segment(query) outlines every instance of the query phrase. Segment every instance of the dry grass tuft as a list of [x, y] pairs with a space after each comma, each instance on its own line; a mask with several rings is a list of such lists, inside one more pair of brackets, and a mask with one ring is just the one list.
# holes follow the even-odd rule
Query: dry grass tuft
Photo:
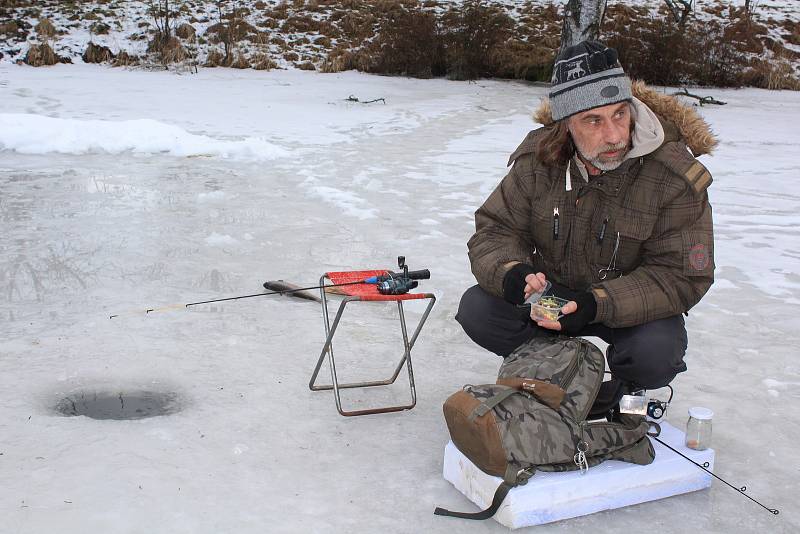
[[10, 20], [8, 21], [4, 21], [0, 22], [0, 34], [8, 35], [12, 35], [17, 33], [20, 28], [19, 24], [14, 20]]
[[800, 22], [795, 22], [787, 19], [783, 23], [783, 27], [788, 32], [783, 35], [786, 42], [793, 45], [800, 46]]
[[47, 18], [43, 18], [36, 24], [34, 28], [38, 36], [42, 39], [53, 39], [56, 35], [56, 29], [51, 20]]
[[384, 4], [385, 16], [380, 22], [376, 38], [364, 48], [370, 57], [370, 70], [374, 72], [428, 78], [445, 73], [444, 58], [444, 45], [438, 30], [436, 17], [434, 13], [418, 9], [405, 9], [398, 3]]
[[148, 41], [147, 53], [156, 54], [160, 62], [165, 65], [182, 62], [187, 59], [189, 55], [178, 38], [174, 36], [165, 39], [160, 33], [157, 33], [152, 40]]
[[504, 78], [521, 79], [532, 81], [549, 81], [552, 74], [552, 67], [555, 57], [555, 51], [550, 48], [534, 43], [511, 39], [497, 46], [492, 57], [495, 68], [496, 75]]
[[110, 62], [116, 57], [109, 48], [104, 46], [98, 45], [92, 42], [90, 42], [82, 55], [82, 58], [85, 63], [99, 63]]
[[270, 17], [267, 17], [261, 21], [257, 24], [260, 28], [274, 29], [278, 27], [278, 22]]
[[196, 34], [196, 29], [192, 25], [187, 23], [183, 23], [176, 28], [175, 31], [176, 36], [182, 39], [189, 40], [193, 39]]
[[210, 68], [224, 66], [225, 60], [225, 54], [215, 47], [208, 53], [207, 57], [206, 62], [204, 66]]
[[31, 45], [23, 60], [25, 64], [35, 67], [55, 65], [60, 60], [51, 47], [46, 43], [41, 44], [31, 44]]
[[320, 46], [326, 49], [331, 47], [332, 42], [330, 38], [326, 36], [320, 36], [314, 39], [314, 45]]
[[211, 42], [216, 43], [224, 42], [235, 43], [245, 39], [253, 38], [258, 36], [259, 32], [258, 28], [250, 24], [245, 20], [237, 18], [232, 21], [227, 21], [223, 23], [218, 23], [211, 26], [204, 33], [210, 37]]
[[307, 15], [292, 15], [285, 20], [281, 26], [281, 30], [286, 33], [298, 33], [319, 32], [320, 28], [320, 22]]
[[245, 55], [240, 52], [236, 54], [236, 58], [232, 62], [230, 65], [231, 68], [242, 69], [248, 69], [252, 67]]
[[253, 70], [270, 70], [277, 67], [277, 66], [270, 58], [267, 54], [263, 53], [256, 53], [251, 60]]
[[328, 55], [322, 63], [320, 71], [324, 73], [333, 73], [351, 70], [369, 71], [372, 64], [372, 59], [368, 52], [362, 50], [354, 51], [336, 46]]
[[111, 31], [111, 26], [104, 22], [95, 22], [90, 26], [90, 30], [93, 34], [100, 35], [106, 35]]
[[115, 67], [119, 67], [134, 66], [140, 64], [140, 58], [123, 50], [115, 57], [111, 65]]
[[187, 59], [188, 55], [186, 50], [181, 43], [176, 37], [171, 37], [164, 46], [161, 51], [163, 61], [168, 64], [181, 62]]
[[305, 62], [297, 64], [296, 62], [295, 66], [301, 70], [314, 71], [316, 70], [316, 66], [310, 61], [305, 61]]
[[778, 56], [772, 59], [763, 59], [756, 61], [749, 73], [750, 79], [745, 78], [748, 85], [752, 85], [772, 90], [800, 90], [800, 80], [795, 74], [792, 65], [786, 58]]
[[347, 12], [341, 19], [339, 27], [343, 35], [348, 38], [357, 42], [362, 42], [375, 36], [375, 25], [377, 21], [376, 17], [369, 13], [364, 14], [357, 12]]

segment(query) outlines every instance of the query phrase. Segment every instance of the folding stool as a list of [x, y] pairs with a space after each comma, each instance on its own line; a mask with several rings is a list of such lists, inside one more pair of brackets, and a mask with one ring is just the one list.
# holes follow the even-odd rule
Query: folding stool
[[[333, 389], [337, 411], [344, 416], [355, 416], [379, 413], [393, 412], [412, 409], [416, 403], [416, 394], [411, 357], [411, 351], [436, 299], [434, 295], [429, 293], [407, 293], [399, 295], [387, 295], [379, 293], [376, 284], [358, 284], [335, 288], [345, 296], [338, 309], [332, 325], [330, 324], [325, 288], [320, 289], [326, 338], [308, 387], [314, 391]], [[337, 376], [332, 341], [347, 304], [351, 302], [390, 302], [397, 302], [404, 349], [400, 361], [389, 379], [339, 384]], [[340, 389], [358, 388], [389, 385], [394, 383], [402, 370], [403, 365], [407, 366], [411, 398], [410, 404], [358, 410], [344, 410], [341, 405]], [[334, 285], [361, 281], [374, 276], [381, 276], [389, 273], [385, 270], [364, 270], [360, 271], [328, 272], [321, 276], [319, 285], [323, 287], [327, 279]], [[409, 340], [402, 301], [424, 299], [430, 300], [413, 334]], [[316, 380], [327, 353], [331, 374], [331, 385], [317, 385]]]

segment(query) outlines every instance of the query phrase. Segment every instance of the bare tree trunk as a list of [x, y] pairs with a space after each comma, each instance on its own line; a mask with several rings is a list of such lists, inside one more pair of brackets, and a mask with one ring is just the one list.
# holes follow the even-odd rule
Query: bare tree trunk
[[758, 0], [745, 0], [745, 5], [744, 7], [745, 11], [745, 15], [749, 24], [751, 20], [754, 12], [757, 7]]
[[170, 11], [169, 0], [164, 0], [164, 15], [165, 37], [166, 41], [170, 40], [171, 35], [170, 20]]
[[585, 40], [595, 40], [599, 37], [600, 28], [605, 13], [607, 0], [567, 0], [564, 21], [562, 28], [561, 43], [559, 54], [568, 47], [573, 46]]
[[689, 16], [694, 6], [694, 0], [664, 0], [674, 19], [681, 29], [683, 31]]

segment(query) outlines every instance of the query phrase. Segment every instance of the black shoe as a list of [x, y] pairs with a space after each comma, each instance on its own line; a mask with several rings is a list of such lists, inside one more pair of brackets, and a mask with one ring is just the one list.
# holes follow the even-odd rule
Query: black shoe
[[613, 409], [617, 408], [620, 400], [625, 393], [625, 383], [617, 379], [613, 378], [602, 383], [597, 396], [589, 412], [588, 419], [598, 419], [606, 417], [610, 420], [611, 415], [610, 413]]

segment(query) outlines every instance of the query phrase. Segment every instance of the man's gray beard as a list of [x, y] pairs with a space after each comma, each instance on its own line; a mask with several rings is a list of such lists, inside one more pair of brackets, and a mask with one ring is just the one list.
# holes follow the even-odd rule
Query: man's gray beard
[[[589, 162], [594, 167], [602, 171], [610, 171], [619, 167], [625, 159], [625, 157], [629, 150], [629, 145], [626, 143], [620, 143], [620, 145], [609, 146], [603, 147], [603, 150], [599, 151], [596, 157], [593, 158], [586, 155], [576, 143], [576, 149], [583, 160]], [[617, 159], [606, 161], [600, 159], [600, 153], [615, 150], [621, 150], [623, 151]]]

